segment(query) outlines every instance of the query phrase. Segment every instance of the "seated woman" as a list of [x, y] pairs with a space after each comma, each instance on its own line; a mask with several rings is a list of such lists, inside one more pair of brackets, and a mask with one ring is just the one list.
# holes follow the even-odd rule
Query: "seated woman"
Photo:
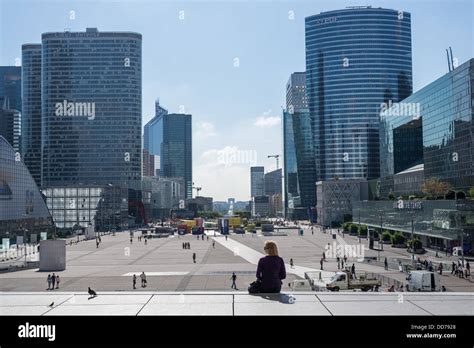
[[266, 241], [265, 243], [264, 250], [267, 255], [261, 258], [258, 263], [256, 275], [257, 279], [261, 281], [260, 293], [277, 293], [281, 292], [282, 280], [286, 278], [286, 271], [284, 261], [278, 254], [278, 249], [276, 243], [273, 241]]

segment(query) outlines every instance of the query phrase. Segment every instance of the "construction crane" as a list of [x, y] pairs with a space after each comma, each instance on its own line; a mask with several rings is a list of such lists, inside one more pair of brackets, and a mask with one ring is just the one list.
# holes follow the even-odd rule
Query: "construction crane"
[[268, 155], [267, 158], [275, 158], [276, 160], [276, 167], [278, 168], [276, 168], [278, 171], [279, 167], [279, 156], [281, 156], [277, 154], [275, 155]]
[[194, 186], [194, 182], [192, 188], [194, 190], [196, 190], [196, 198], [199, 194], [199, 190], [200, 191], [203, 189], [200, 187]]

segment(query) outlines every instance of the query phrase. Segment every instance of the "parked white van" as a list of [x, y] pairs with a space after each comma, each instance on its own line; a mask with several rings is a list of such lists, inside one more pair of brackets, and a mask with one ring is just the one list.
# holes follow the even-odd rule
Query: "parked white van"
[[408, 291], [419, 292], [430, 292], [441, 291], [441, 287], [438, 273], [434, 272], [424, 271], [411, 271], [407, 278], [408, 282]]

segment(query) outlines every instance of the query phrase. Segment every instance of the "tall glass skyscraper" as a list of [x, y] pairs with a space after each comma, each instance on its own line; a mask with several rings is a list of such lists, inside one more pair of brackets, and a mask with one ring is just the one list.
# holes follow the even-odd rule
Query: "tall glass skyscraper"
[[21, 148], [23, 160], [35, 181], [38, 186], [41, 187], [41, 123], [41, 56], [42, 52], [40, 44], [24, 44], [22, 47], [22, 95], [21, 140]]
[[119, 187], [118, 192], [126, 192], [122, 200], [128, 201], [130, 215], [135, 216], [137, 223], [144, 220], [140, 194], [141, 190], [141, 126], [142, 72], [141, 68], [142, 38], [141, 34], [130, 32], [100, 32], [94, 28], [89, 28], [84, 32], [55, 32], [42, 34], [41, 106], [42, 114], [42, 186], [49, 195], [48, 202], [55, 222], [64, 222], [63, 227], [70, 227], [76, 223], [83, 225], [93, 220], [95, 208], [88, 203], [91, 190], [99, 192], [101, 187]]
[[283, 137], [284, 189], [285, 213], [288, 217], [303, 218], [308, 218], [308, 210], [314, 207], [316, 203], [316, 183], [315, 160], [310, 116], [307, 101], [305, 72], [296, 72], [291, 75], [286, 86], [286, 109], [283, 113]]
[[250, 195], [251, 197], [262, 196], [265, 194], [265, 188], [264, 181], [265, 175], [263, 166], [253, 166], [255, 167], [250, 167], [250, 175], [251, 190]]
[[155, 155], [160, 156], [160, 144], [162, 141], [162, 137], [159, 135], [162, 134], [162, 130], [158, 129], [159, 120], [161, 116], [168, 114], [168, 110], [159, 105], [159, 99], [155, 103], [155, 114], [153, 118], [144, 126], [144, 143], [143, 148], [148, 151], [149, 155]]
[[[167, 114], [163, 113], [157, 120], [153, 132], [160, 156], [160, 176], [171, 178], [184, 178], [185, 186], [185, 198], [192, 198], [192, 188], [193, 184], [192, 179], [192, 115], [188, 114]], [[150, 142], [152, 150], [154, 145]]]
[[168, 110], [162, 107], [157, 99], [155, 106], [155, 116], [144, 126], [144, 148], [150, 155], [159, 156], [159, 175], [163, 177], [174, 178], [183, 178], [185, 185], [185, 198], [192, 198], [192, 116], [188, 114], [168, 114]]
[[382, 103], [397, 102], [409, 96], [412, 92], [411, 20], [408, 12], [365, 6], [325, 12], [306, 18], [306, 74], [308, 101], [314, 142], [317, 180], [349, 179], [379, 178], [379, 115]]

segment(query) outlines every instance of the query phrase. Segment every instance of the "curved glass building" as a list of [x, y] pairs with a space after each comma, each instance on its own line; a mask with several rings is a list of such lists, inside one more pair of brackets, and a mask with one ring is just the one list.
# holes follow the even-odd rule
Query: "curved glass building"
[[12, 238], [16, 236], [24, 236], [26, 231], [27, 242], [31, 233], [46, 232], [51, 230], [52, 225], [52, 219], [44, 200], [33, 178], [28, 169], [16, 154], [14, 148], [0, 135], [0, 238]]
[[[129, 215], [133, 216], [136, 223], [145, 221], [141, 199], [141, 129], [142, 84], [141, 79], [142, 35], [134, 32], [101, 32], [94, 28], [87, 28], [85, 32], [54, 32], [42, 34], [41, 91], [42, 139], [42, 187], [47, 197], [47, 202], [56, 225], [61, 228], [71, 228], [77, 225], [86, 227], [96, 219], [95, 212], [103, 191], [114, 189], [123, 196], [111, 201], [116, 202], [118, 219], [122, 219], [123, 203], [128, 205]], [[123, 221], [115, 222], [121, 226]]]
[[379, 177], [379, 115], [382, 105], [401, 101], [412, 93], [411, 19], [409, 13], [396, 10], [366, 7], [354, 7], [341, 10], [320, 13], [305, 19], [306, 45], [306, 84], [315, 152], [317, 180], [348, 179], [367, 179]]

